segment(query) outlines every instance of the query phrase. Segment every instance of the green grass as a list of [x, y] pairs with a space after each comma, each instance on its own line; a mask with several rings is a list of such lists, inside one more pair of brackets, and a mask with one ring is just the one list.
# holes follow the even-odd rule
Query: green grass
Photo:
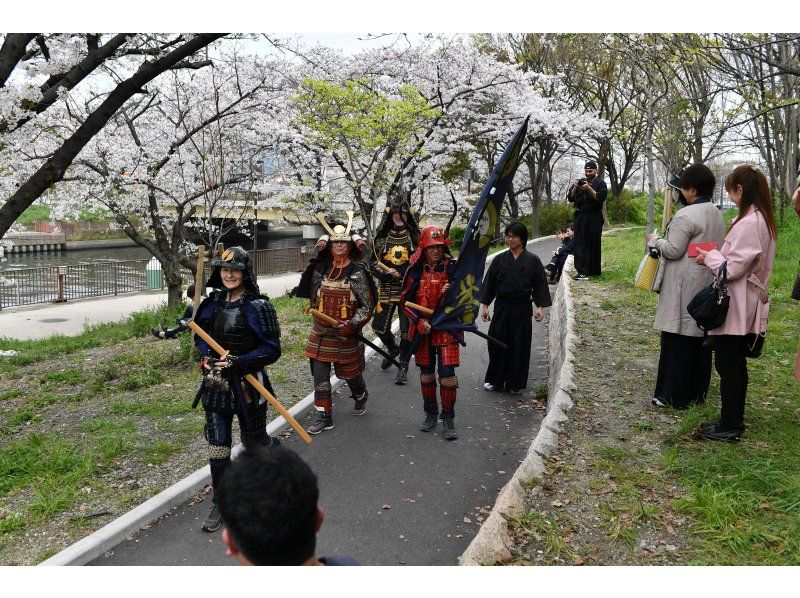
[[[798, 341], [799, 303], [789, 297], [797, 273], [800, 242], [800, 221], [791, 217], [779, 227], [776, 259], [769, 285], [771, 308], [767, 345], [760, 359], [748, 360], [749, 380], [745, 417], [747, 429], [740, 444], [708, 443], [692, 440], [690, 434], [702, 420], [717, 418], [719, 413], [719, 391], [716, 375], [710, 389], [708, 403], [683, 413], [660, 460], [663, 469], [687, 490], [685, 495], [672, 501], [674, 510], [689, 517], [690, 543], [684, 553], [686, 563], [726, 565], [788, 565], [800, 562], [800, 459], [800, 413], [797, 409], [800, 386], [792, 379], [792, 366]], [[633, 288], [632, 280], [643, 253], [644, 230], [618, 232], [603, 239], [604, 272], [598, 284], [609, 284], [624, 292], [624, 299], [618, 308], [655, 311], [658, 295]], [[621, 452], [609, 451], [601, 456], [599, 465], [616, 476], [625, 475]], [[631, 540], [615, 513], [621, 508], [617, 505], [605, 515], [606, 525], [622, 542]], [[645, 422], [639, 422], [639, 429], [648, 429]]]
[[8, 391], [1, 393], [0, 394], [0, 400], [16, 398], [17, 398], [23, 395], [22, 391], [15, 390], [13, 391]]
[[155, 327], [161, 322], [172, 322], [183, 313], [185, 306], [182, 304], [174, 308], [169, 308], [165, 305], [154, 309], [135, 312], [120, 322], [99, 324], [87, 327], [82, 334], [74, 336], [55, 335], [45, 339], [21, 341], [16, 339], [0, 338], [0, 344], [6, 349], [17, 350], [17, 354], [0, 361], [0, 372], [6, 374], [17, 366], [24, 366], [77, 352], [83, 350], [98, 347], [114, 345], [131, 338], [144, 336], [149, 333], [150, 328]]
[[179, 452], [181, 447], [176, 443], [164, 441], [157, 441], [154, 443], [149, 445], [143, 449], [141, 456], [143, 462], [155, 465], [160, 464], [166, 461], [172, 456]]

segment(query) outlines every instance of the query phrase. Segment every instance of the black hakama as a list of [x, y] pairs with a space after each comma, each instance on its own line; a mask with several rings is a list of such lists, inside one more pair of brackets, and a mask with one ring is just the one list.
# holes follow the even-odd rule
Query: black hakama
[[509, 346], [505, 351], [493, 343], [488, 343], [489, 363], [484, 382], [509, 390], [522, 390], [527, 386], [532, 337], [533, 302], [538, 307], [547, 307], [552, 304], [544, 268], [539, 258], [528, 251], [523, 251], [516, 260], [509, 250], [493, 260], [484, 280], [481, 303], [487, 305], [496, 302], [488, 334]]

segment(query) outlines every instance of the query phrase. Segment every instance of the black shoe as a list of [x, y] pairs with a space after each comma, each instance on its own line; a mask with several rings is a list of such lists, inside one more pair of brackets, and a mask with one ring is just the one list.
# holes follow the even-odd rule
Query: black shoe
[[[719, 427], [719, 421], [704, 421], [700, 423], [698, 429], [702, 432], [707, 431], [711, 431], [715, 430], [718, 425]], [[745, 423], [741, 423], [737, 428], [740, 432], [744, 432], [746, 429]]]
[[741, 430], [737, 429], [729, 430], [725, 430], [721, 429], [719, 424], [716, 424], [712, 427], [701, 429], [701, 436], [705, 439], [710, 440], [730, 442], [739, 442], [741, 437]]
[[324, 430], [334, 429], [334, 425], [332, 420], [332, 416], [327, 416], [321, 413], [318, 413], [316, 419], [307, 430], [308, 433], [314, 435], [318, 434]]
[[361, 416], [366, 412], [366, 408], [365, 408], [368, 397], [369, 396], [367, 392], [365, 392], [361, 399], [356, 399], [352, 413], [353, 416]]
[[423, 423], [419, 427], [420, 431], [425, 432], [431, 432], [436, 425], [438, 417], [438, 415], [433, 413], [427, 413], [426, 418]]
[[379, 367], [383, 370], [384, 370], [388, 369], [392, 364], [391, 358], [387, 357], [383, 357]]
[[220, 528], [222, 522], [221, 515], [218, 509], [216, 504], [212, 504], [211, 510], [209, 514], [202, 524], [201, 527], [202, 530], [208, 532], [213, 532]]
[[404, 367], [399, 367], [397, 373], [395, 377], [394, 383], [398, 385], [403, 385], [407, 384], [407, 374], [408, 368], [407, 364], [400, 364]]
[[578, 274], [572, 278], [577, 281], [588, 280], [589, 278], [589, 276], [584, 274]]
[[453, 418], [442, 418], [443, 435], [446, 440], [455, 440], [459, 437], [455, 429], [454, 422]]

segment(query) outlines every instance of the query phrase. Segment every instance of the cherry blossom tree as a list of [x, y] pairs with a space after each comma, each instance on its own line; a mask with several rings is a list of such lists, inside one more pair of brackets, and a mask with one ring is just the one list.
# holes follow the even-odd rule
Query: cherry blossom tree
[[[0, 146], [0, 239], [23, 211], [47, 190], [64, 178], [72, 161], [130, 98], [146, 92], [145, 87], [161, 74], [176, 69], [197, 69], [210, 65], [208, 58], [195, 58], [196, 54], [220, 38], [224, 34], [6, 34], [0, 35]], [[66, 102], [70, 98], [85, 105], [77, 127], [62, 128], [55, 122], [63, 111], [68, 110]]]
[[[125, 233], [138, 244], [148, 249], [161, 263], [168, 288], [169, 305], [180, 302], [181, 267], [195, 268], [187, 241], [190, 225], [199, 231], [206, 244], [213, 245], [230, 226], [238, 226], [253, 203], [254, 188], [262, 173], [259, 164], [271, 140], [263, 135], [263, 122], [269, 120], [270, 100], [280, 79], [274, 70], [249, 57], [222, 55], [213, 66], [198, 72], [171, 72], [122, 108], [74, 161], [58, 213], [73, 213], [87, 203], [98, 205], [111, 214]], [[70, 107], [73, 120], [81, 121], [76, 107]]]

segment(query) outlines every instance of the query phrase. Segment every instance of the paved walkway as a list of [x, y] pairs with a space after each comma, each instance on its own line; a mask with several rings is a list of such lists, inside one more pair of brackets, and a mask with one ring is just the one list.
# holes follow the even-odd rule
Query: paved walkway
[[[522, 398], [503, 393], [487, 392], [481, 387], [488, 360], [485, 341], [470, 334], [457, 372], [460, 383], [455, 422], [461, 438], [451, 443], [442, 439], [440, 426], [430, 435], [417, 430], [423, 416], [417, 369], [412, 365], [407, 386], [393, 385], [394, 370], [380, 371], [377, 358], [369, 361], [365, 377], [371, 396], [364, 417], [351, 417], [352, 402], [346, 389], [336, 396], [334, 407], [335, 428], [316, 436], [310, 446], [293, 434], [284, 442], [304, 457], [319, 477], [321, 506], [327, 514], [318, 538], [318, 555], [350, 555], [367, 565], [455, 565], [494, 503], [499, 491], [515, 472], [537, 431], [542, 416], [532, 408], [531, 394], [540, 382], [547, 380], [547, 330], [535, 323], [528, 391]], [[199, 504], [184, 505], [91, 563], [95, 565], [233, 565], [234, 561], [226, 556], [219, 533], [206, 534], [199, 527], [209, 508], [209, 497]], [[547, 262], [556, 243], [546, 243], [536, 251]], [[300, 422], [309, 425], [314, 414], [312, 409]], [[480, 322], [480, 328], [486, 332], [489, 323]]]
[[[20, 340], [40, 339], [57, 334], [72, 336], [82, 333], [86, 325], [120, 321], [131, 313], [167, 303], [167, 292], [154, 292], [152, 293], [133, 293], [110, 297], [82, 299], [56, 304], [42, 304], [4, 309], [0, 311], [0, 338], [5, 337]], [[300, 273], [290, 273], [281, 275], [258, 278], [261, 291], [272, 297], [281, 296], [299, 283]]]

